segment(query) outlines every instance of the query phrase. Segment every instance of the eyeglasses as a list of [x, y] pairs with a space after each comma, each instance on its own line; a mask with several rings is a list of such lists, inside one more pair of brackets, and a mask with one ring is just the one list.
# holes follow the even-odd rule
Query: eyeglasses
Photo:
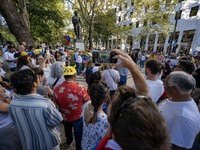
[[126, 100], [122, 102], [117, 112], [119, 112], [116, 114], [120, 114], [120, 111], [125, 108], [126, 108], [136, 101], [143, 99], [149, 99], [149, 97], [140, 95], [141, 96], [134, 97], [136, 98], [130, 97]]

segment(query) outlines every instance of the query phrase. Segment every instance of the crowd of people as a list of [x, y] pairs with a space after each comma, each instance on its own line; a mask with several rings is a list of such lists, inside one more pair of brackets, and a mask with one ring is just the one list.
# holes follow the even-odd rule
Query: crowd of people
[[[88, 54], [75, 50], [73, 55], [67, 48], [57, 47], [55, 50], [50, 47], [35, 49], [32, 47], [27, 48], [26, 43], [22, 41], [17, 48], [11, 45], [0, 49], [0, 149], [5, 150], [55, 150], [60, 149], [61, 138], [60, 137], [60, 126], [63, 125], [67, 149], [88, 150], [123, 150], [185, 150], [189, 149], [196, 150], [200, 149], [200, 106], [199, 102], [200, 98], [200, 70], [199, 66], [200, 56], [200, 52], [197, 56], [185, 55], [178, 55], [172, 54], [168, 57], [162, 53], [136, 52], [127, 53], [119, 50], [112, 50], [116, 54], [113, 59], [117, 59], [117, 64], [103, 64], [101, 65], [93, 64], [92, 56], [88, 51]], [[77, 76], [83, 76], [88, 87], [78, 84], [76, 80]], [[133, 85], [127, 87], [127, 81], [129, 73], [132, 77], [133, 81]], [[144, 74], [140, 71], [144, 69]], [[72, 146], [75, 141], [75, 147]]]

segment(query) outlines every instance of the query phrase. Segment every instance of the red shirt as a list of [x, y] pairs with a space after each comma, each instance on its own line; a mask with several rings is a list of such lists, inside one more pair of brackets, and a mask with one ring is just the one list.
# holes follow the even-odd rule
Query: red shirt
[[63, 116], [64, 120], [70, 122], [81, 118], [83, 104], [90, 100], [90, 98], [87, 92], [86, 88], [81, 85], [80, 85], [73, 81], [66, 81], [64, 82], [55, 88], [54, 93], [55, 102], [59, 107]]

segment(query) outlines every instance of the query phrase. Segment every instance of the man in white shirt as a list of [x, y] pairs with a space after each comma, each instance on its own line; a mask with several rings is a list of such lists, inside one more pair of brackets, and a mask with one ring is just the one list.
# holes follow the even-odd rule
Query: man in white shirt
[[14, 57], [15, 51], [16, 51], [15, 47], [9, 46], [8, 47], [8, 52], [7, 50], [4, 54], [4, 57], [6, 60], [9, 67], [12, 72], [14, 72], [16, 69], [16, 64], [17, 58]]
[[198, 108], [196, 104], [190, 95], [195, 86], [195, 79], [190, 75], [182, 71], [175, 71], [170, 74], [165, 80], [164, 86], [165, 88], [166, 93], [172, 98], [160, 104], [159, 103], [159, 108], [164, 117], [167, 124], [168, 129], [172, 146], [172, 150], [188, 150], [193, 147], [192, 146], [196, 136], [200, 131], [200, 116]]
[[162, 64], [157, 60], [153, 59], [151, 59], [147, 61], [145, 65], [145, 72], [147, 85], [150, 92], [150, 96], [152, 100], [156, 103], [162, 95], [164, 91], [163, 83], [162, 81], [158, 79], [158, 77], [160, 73]]

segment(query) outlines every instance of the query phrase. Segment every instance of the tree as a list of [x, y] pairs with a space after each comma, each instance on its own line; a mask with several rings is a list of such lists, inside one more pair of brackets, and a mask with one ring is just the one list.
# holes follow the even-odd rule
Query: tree
[[30, 25], [31, 32], [33, 36], [34, 39], [39, 42], [45, 42], [45, 41], [50, 43], [55, 44], [62, 41], [64, 34], [65, 27], [68, 26], [71, 21], [71, 14], [69, 11], [65, 10], [64, 2], [61, 0], [42, 0], [44, 1], [37, 0], [33, 0], [32, 2], [28, 4], [28, 9], [31, 26]]
[[[69, 19], [66, 18], [71, 18], [69, 11], [66, 11], [65, 8], [64, 4], [64, 0], [32, 0], [30, 3], [29, 0], [2, 0], [4, 1], [0, 1], [0, 13], [5, 19], [8, 27], [10, 31], [16, 38], [18, 42], [20, 42], [24, 41], [29, 45], [34, 45], [36, 41], [38, 43], [45, 42], [49, 42], [54, 43], [61, 42], [63, 38], [63, 32], [64, 28], [68, 23], [69, 25]], [[6, 25], [3, 25], [5, 30]]]
[[14, 1], [10, 0], [1, 0], [0, 3], [0, 14], [4, 17], [11, 32], [16, 38], [19, 43], [24, 41], [29, 45], [34, 45], [34, 42], [29, 30], [29, 29], [24, 19], [20, 15], [20, 14], [17, 9], [15, 4]]
[[[86, 43], [88, 40], [89, 45], [89, 49], [91, 49], [93, 48], [94, 24], [95, 20], [95, 16], [101, 13], [104, 13], [110, 9], [112, 5], [116, 3], [118, 1], [122, 1], [120, 0], [106, 0], [108, 1], [102, 0], [77, 0], [77, 3], [72, 3], [74, 2], [70, 1], [73, 5], [74, 7], [79, 13], [82, 19], [83, 37], [85, 37], [85, 41]], [[107, 26], [104, 27], [107, 28]]]
[[108, 9], [107, 11], [103, 12], [101, 12], [97, 11], [97, 12], [94, 19], [94, 31], [93, 35], [94, 35], [93, 37], [95, 42], [96, 42], [97, 44], [100, 39], [103, 43], [107, 43], [107, 41], [111, 38], [114, 33], [117, 26], [116, 23], [116, 15], [114, 9]]
[[143, 28], [140, 35], [145, 36], [148, 34], [150, 34], [158, 32], [162, 33], [165, 35], [167, 35], [169, 31], [172, 27], [173, 26], [169, 24], [169, 18], [174, 12], [175, 7], [178, 1], [178, 0], [143, 0], [139, 1], [135, 1], [134, 6], [134, 11], [132, 17], [135, 18], [136, 21], [143, 25]]

